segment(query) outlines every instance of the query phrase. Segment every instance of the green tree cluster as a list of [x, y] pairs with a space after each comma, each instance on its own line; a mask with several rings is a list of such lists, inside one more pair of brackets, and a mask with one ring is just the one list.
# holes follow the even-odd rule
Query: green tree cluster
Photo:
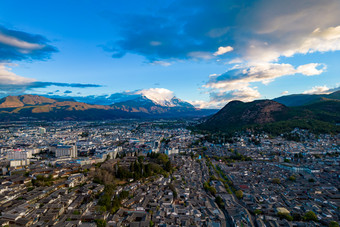
[[279, 217], [285, 219], [289, 221], [293, 221], [293, 217], [288, 213], [283, 213], [279, 212], [278, 215]]
[[210, 186], [209, 182], [205, 182], [203, 185], [204, 189], [209, 192], [214, 196], [216, 195], [216, 191], [217, 192], [215, 187], [211, 186]]
[[279, 178], [273, 178], [272, 181], [272, 183], [276, 184], [280, 184], [281, 182]]
[[53, 184], [53, 177], [52, 175], [48, 175], [48, 177], [46, 177], [42, 175], [37, 175], [35, 179], [32, 179], [32, 185], [35, 186], [52, 186]]
[[242, 190], [239, 190], [235, 192], [235, 194], [238, 199], [242, 199], [244, 195]]
[[303, 219], [303, 220], [308, 221], [313, 221], [317, 222], [318, 220], [317, 215], [312, 211], [308, 211], [304, 214]]

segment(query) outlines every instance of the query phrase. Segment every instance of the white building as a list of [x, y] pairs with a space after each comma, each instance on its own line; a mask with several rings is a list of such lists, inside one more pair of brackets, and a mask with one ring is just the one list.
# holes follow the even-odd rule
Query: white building
[[46, 128], [40, 127], [39, 128], [39, 134], [43, 135], [46, 134]]
[[9, 151], [7, 154], [7, 159], [10, 160], [26, 160], [32, 158], [32, 151], [28, 150], [29, 151], [16, 150], [12, 150], [14, 151]]
[[24, 159], [20, 160], [10, 160], [10, 167], [15, 167], [24, 166], [28, 166], [30, 164], [30, 160], [29, 159], [23, 160]]
[[68, 157], [72, 158], [77, 157], [77, 146], [75, 145], [70, 145], [72, 146], [66, 145], [62, 145], [64, 146], [57, 146], [55, 150], [55, 157], [59, 158], [64, 157]]
[[173, 148], [171, 149], [165, 150], [165, 154], [170, 155], [174, 154], [178, 154], [179, 153], [179, 149], [177, 148]]

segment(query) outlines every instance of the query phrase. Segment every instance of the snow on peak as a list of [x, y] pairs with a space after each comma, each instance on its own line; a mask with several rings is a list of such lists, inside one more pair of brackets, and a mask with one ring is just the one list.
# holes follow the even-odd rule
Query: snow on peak
[[167, 89], [163, 88], [152, 88], [148, 89], [144, 89], [136, 92], [136, 94], [139, 94], [144, 96], [149, 99], [155, 103], [159, 105], [172, 107], [176, 105], [172, 102], [172, 100], [174, 97], [174, 93], [171, 91]]

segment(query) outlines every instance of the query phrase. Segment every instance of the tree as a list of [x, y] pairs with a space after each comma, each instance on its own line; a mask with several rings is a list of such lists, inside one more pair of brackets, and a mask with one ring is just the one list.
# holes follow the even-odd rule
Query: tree
[[144, 156], [138, 156], [138, 162], [141, 163], [144, 161]]
[[301, 221], [302, 219], [302, 218], [301, 214], [297, 213], [294, 213], [292, 214], [294, 221]]
[[106, 210], [111, 207], [111, 198], [109, 194], [105, 193], [103, 196], [102, 195], [98, 201], [98, 205], [102, 206], [106, 208], [105, 210]]
[[310, 179], [308, 181], [312, 183], [316, 181], [312, 178], [308, 178]]
[[209, 192], [213, 195], [215, 195], [217, 192], [215, 188], [216, 187], [210, 186], [209, 188]]
[[279, 184], [281, 183], [280, 179], [278, 178], [273, 178], [272, 181], [272, 183]]
[[283, 218], [289, 221], [293, 221], [293, 217], [288, 213], [283, 213], [279, 212], [278, 215], [280, 218]]
[[312, 211], [307, 211], [303, 217], [304, 220], [307, 221], [318, 221], [317, 215]]
[[296, 177], [293, 175], [288, 178], [290, 181], [296, 181]]
[[85, 131], [87, 132], [82, 132], [80, 135], [82, 138], [87, 137], [89, 136], [89, 132]]
[[258, 215], [262, 213], [262, 211], [258, 209], [257, 208], [254, 212], [255, 215]]
[[224, 204], [222, 198], [219, 196], [217, 196], [215, 200], [215, 201], [219, 207], [220, 208], [222, 209], [224, 206]]
[[95, 220], [95, 221], [97, 225], [97, 227], [106, 227], [106, 223], [107, 224], [105, 220], [99, 219]]
[[171, 170], [171, 164], [170, 160], [166, 162], [164, 169], [168, 172], [172, 171]]
[[159, 154], [157, 158], [157, 159], [161, 165], [162, 164], [165, 165], [168, 160], [169, 162], [169, 159], [167, 155], [165, 154]]
[[241, 190], [239, 190], [235, 192], [236, 197], [239, 199], [243, 198], [243, 191]]
[[123, 191], [119, 194], [119, 198], [123, 200], [124, 199], [125, 199], [129, 196], [129, 192], [127, 191]]
[[102, 214], [107, 211], [106, 207], [104, 206], [97, 206], [96, 208], [96, 212], [100, 212], [98, 213]]
[[332, 221], [329, 223], [329, 227], [339, 227], [339, 225], [336, 221]]

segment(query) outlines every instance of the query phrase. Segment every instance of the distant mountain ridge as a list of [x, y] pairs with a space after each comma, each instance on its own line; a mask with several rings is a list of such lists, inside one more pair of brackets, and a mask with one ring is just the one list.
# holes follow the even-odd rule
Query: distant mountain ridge
[[193, 105], [174, 96], [170, 98], [163, 98], [157, 99], [153, 97], [148, 97], [142, 94], [128, 93], [115, 93], [107, 96], [105, 95], [96, 96], [92, 95], [83, 97], [71, 96], [70, 97], [66, 96], [48, 95], [44, 95], [44, 97], [60, 100], [71, 100], [90, 104], [103, 105], [113, 105], [130, 101], [137, 100], [143, 102], [147, 100], [151, 101], [155, 105], [166, 107], [187, 107], [194, 108]]
[[336, 91], [330, 94], [295, 94], [291, 95], [283, 96], [273, 99], [274, 101], [278, 102], [287, 106], [300, 106], [310, 104], [321, 101], [326, 100], [340, 100], [340, 90], [338, 91]]
[[0, 99], [0, 121], [4, 121], [24, 119], [57, 120], [101, 120], [127, 118], [141, 118], [174, 117], [203, 117], [215, 113], [217, 110], [203, 110], [197, 109], [192, 105], [177, 98], [172, 98], [173, 104], [170, 106], [162, 106], [149, 99], [144, 96], [137, 96], [135, 99], [122, 102], [111, 105], [98, 105], [81, 102], [71, 101], [59, 99], [58, 100], [36, 95], [23, 95], [19, 96], [8, 96]]
[[57, 101], [55, 100], [41, 96], [33, 95], [21, 95], [19, 96], [8, 96], [4, 98], [0, 99], [0, 108], [7, 108], [22, 107], [28, 105], [35, 105], [53, 103]]

